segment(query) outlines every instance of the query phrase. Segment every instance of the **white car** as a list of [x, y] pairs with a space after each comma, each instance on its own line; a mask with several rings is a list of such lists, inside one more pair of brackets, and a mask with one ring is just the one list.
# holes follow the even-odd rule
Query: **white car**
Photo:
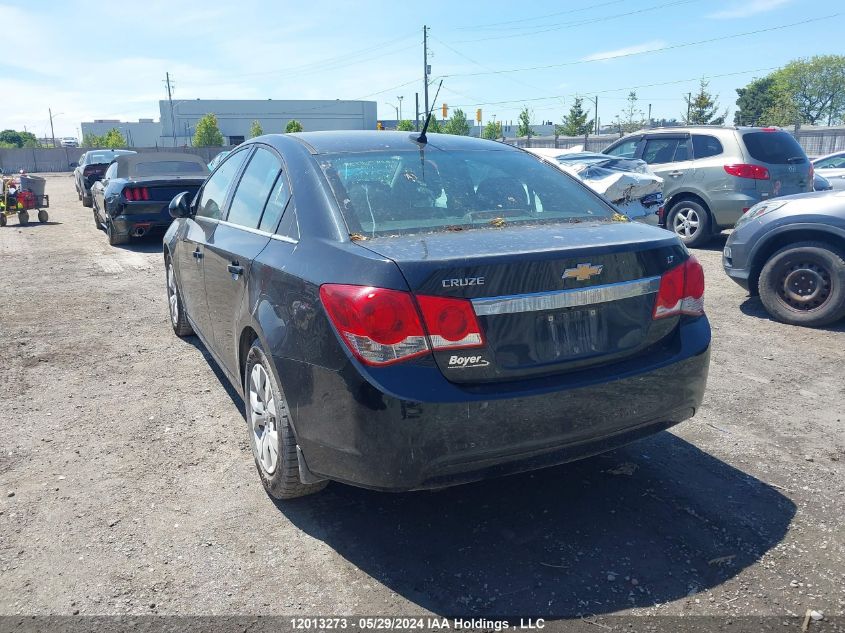
[[825, 178], [835, 190], [841, 190], [845, 189], [845, 150], [811, 160], [816, 174]]
[[663, 179], [651, 172], [647, 164], [643, 160], [616, 157], [597, 153], [580, 151], [574, 149], [526, 148], [526, 151], [541, 157], [552, 163], [563, 171], [578, 178], [595, 191], [603, 196], [616, 206], [620, 211], [634, 221], [657, 225], [659, 221], [659, 213], [663, 206]]

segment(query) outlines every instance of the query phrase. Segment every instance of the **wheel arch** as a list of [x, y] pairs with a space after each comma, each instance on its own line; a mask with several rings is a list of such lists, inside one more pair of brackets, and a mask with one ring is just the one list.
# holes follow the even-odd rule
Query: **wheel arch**
[[827, 244], [836, 249], [841, 253], [845, 253], [845, 235], [815, 226], [803, 226], [780, 231], [773, 234], [755, 248], [750, 260], [749, 273], [749, 292], [753, 295], [759, 295], [759, 279], [763, 266], [774, 253], [784, 247], [798, 242], [813, 241]]
[[710, 216], [711, 221], [712, 219], [712, 212], [708, 203], [701, 195], [692, 191], [684, 190], [671, 195], [666, 203], [667, 215], [679, 203], [683, 201], [691, 201], [700, 204]]
[[247, 325], [242, 330], [239, 338], [238, 349], [238, 357], [237, 361], [239, 384], [243, 390], [245, 383], [245, 376], [247, 355], [254, 341], [260, 339], [257, 332], [251, 325]]

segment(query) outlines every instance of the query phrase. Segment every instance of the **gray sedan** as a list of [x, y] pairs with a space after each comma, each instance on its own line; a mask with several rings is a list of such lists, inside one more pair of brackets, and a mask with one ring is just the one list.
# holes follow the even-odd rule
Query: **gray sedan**
[[769, 314], [778, 321], [811, 327], [825, 326], [845, 317], [845, 191], [802, 194], [764, 201], [754, 206], [739, 220], [724, 249], [723, 265], [727, 274], [753, 295], [758, 294]]
[[842, 151], [814, 159], [812, 161], [816, 174], [822, 176], [829, 182], [833, 189], [841, 190], [845, 189], [845, 151]]

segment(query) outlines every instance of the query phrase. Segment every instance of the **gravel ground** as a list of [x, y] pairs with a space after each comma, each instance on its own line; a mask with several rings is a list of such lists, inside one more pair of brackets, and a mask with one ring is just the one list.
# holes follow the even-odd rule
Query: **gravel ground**
[[583, 614], [804, 616], [807, 609], [840, 616], [845, 605], [845, 404], [845, 323], [825, 330], [800, 329], [775, 323], [720, 270], [721, 239], [697, 254], [707, 274], [707, 308], [713, 327], [713, 356], [706, 401], [696, 417], [666, 432], [603, 456], [549, 470], [430, 493], [380, 494], [333, 483], [322, 495], [279, 505], [265, 495], [254, 469], [239, 401], [196, 339], [176, 339], [168, 322], [160, 242], [152, 239], [113, 249], [77, 199], [69, 175], [48, 175], [51, 223], [0, 228], [0, 531], [0, 614], [412, 614], [573, 616]]

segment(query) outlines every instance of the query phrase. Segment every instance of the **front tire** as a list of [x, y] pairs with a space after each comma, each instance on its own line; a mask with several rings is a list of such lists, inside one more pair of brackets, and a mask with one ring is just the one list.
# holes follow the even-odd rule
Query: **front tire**
[[712, 237], [710, 231], [710, 214], [704, 206], [691, 200], [681, 200], [672, 206], [668, 215], [666, 223], [667, 228], [675, 233], [687, 247], [697, 247], [703, 245]]
[[191, 336], [194, 332], [186, 315], [172, 261], [168, 258], [166, 266], [168, 301], [171, 320], [171, 324], [176, 335], [180, 337]]
[[18, 213], [18, 217], [19, 225], [24, 226], [28, 224], [29, 222], [29, 215], [27, 211], [21, 211]]
[[87, 195], [81, 194], [81, 199], [83, 207], [91, 208], [93, 205], [93, 201], [91, 196], [90, 195], [86, 196]]
[[289, 412], [283, 390], [278, 384], [260, 342], [256, 340], [247, 354], [244, 392], [245, 411], [252, 451], [262, 484], [269, 495], [277, 499], [290, 499], [316, 493], [325, 488], [328, 482], [324, 481], [314, 484], [303, 484], [300, 480], [296, 440], [291, 425]]
[[784, 247], [771, 256], [762, 268], [759, 280], [759, 292], [762, 303], [773, 318], [784, 323], [809, 327], [819, 327], [831, 324], [845, 316], [845, 256], [828, 244], [817, 242], [801, 242]]

